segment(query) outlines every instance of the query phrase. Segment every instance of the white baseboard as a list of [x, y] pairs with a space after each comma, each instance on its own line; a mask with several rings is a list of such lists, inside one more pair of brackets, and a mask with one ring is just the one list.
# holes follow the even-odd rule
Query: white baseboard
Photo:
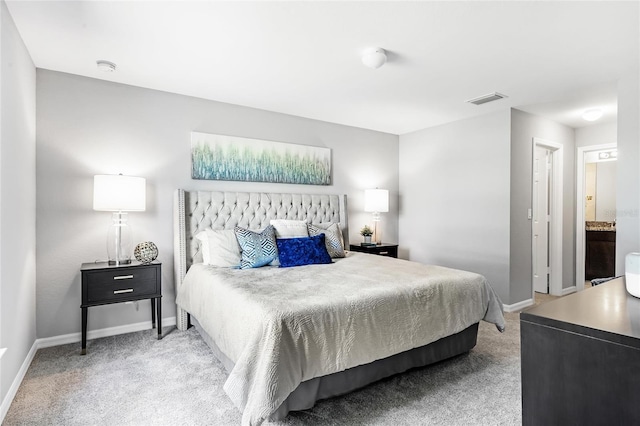
[[534, 305], [534, 300], [532, 299], [528, 299], [523, 301], [510, 305], [503, 304], [503, 308], [505, 312], [515, 312], [521, 310], [530, 306]]
[[[88, 340], [105, 337], [151, 329], [152, 325], [151, 320], [137, 323], [120, 326], [88, 331], [87, 336]], [[80, 342], [82, 337], [81, 332], [45, 338], [37, 339], [38, 349], [72, 343]], [[169, 318], [162, 318], [162, 326], [175, 326], [176, 322], [176, 317], [171, 317]]]
[[0, 424], [2, 423], [21, 384], [25, 375], [38, 349], [37, 339], [33, 344], [21, 366], [8, 391], [4, 398], [0, 407]]
[[562, 289], [561, 296], [564, 296], [578, 291], [576, 286], [571, 286], [573, 287], [564, 288]]
[[[53, 337], [36, 339], [32, 346], [16, 376], [9, 390], [5, 396], [0, 407], [0, 425], [3, 421], [15, 396], [38, 349], [51, 347], [66, 344], [80, 342], [82, 337], [80, 332]], [[143, 322], [108, 328], [88, 331], [87, 336], [88, 340], [151, 329], [152, 325], [151, 320]], [[176, 317], [162, 318], [162, 326], [176, 326]]]

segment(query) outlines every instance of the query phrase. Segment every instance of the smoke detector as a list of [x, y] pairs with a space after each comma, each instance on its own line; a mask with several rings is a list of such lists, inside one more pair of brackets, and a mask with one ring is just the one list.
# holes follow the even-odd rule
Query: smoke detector
[[479, 97], [467, 100], [465, 102], [474, 104], [475, 105], [480, 105], [508, 97], [509, 96], [496, 92], [488, 94]]
[[364, 51], [362, 55], [362, 63], [369, 68], [376, 69], [380, 67], [386, 63], [387, 59], [385, 50], [379, 47], [375, 47], [373, 48], [369, 48]]

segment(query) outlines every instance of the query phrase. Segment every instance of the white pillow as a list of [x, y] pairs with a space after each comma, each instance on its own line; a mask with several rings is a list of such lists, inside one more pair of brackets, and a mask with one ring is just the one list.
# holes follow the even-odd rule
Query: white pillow
[[196, 238], [201, 241], [201, 245], [203, 257], [203, 264], [221, 267], [239, 267], [241, 259], [241, 251], [234, 230], [214, 230], [208, 229], [197, 234]]
[[328, 252], [332, 258], [341, 258], [345, 257], [344, 244], [343, 236], [340, 227], [338, 223], [326, 222], [327, 223], [312, 224], [308, 224], [308, 231], [310, 236], [315, 236], [321, 234], [325, 234], [325, 244]]
[[276, 231], [276, 238], [284, 239], [285, 238], [293, 238], [308, 237], [309, 235], [307, 228], [307, 222], [305, 221], [294, 220], [272, 219], [270, 222], [274, 227]]

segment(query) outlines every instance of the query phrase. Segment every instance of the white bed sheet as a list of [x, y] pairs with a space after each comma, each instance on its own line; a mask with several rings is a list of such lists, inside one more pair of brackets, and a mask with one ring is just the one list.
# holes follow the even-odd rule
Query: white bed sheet
[[301, 382], [364, 364], [431, 343], [441, 338], [461, 331], [482, 319], [494, 323], [500, 330], [504, 329], [502, 305], [484, 277], [474, 273], [361, 253], [348, 253], [347, 257], [328, 265], [313, 265], [291, 268], [267, 267], [249, 270], [219, 268], [197, 264], [191, 267], [177, 295], [177, 304], [196, 318], [226, 356], [236, 363], [223, 388], [242, 413], [244, 425], [261, 424]]

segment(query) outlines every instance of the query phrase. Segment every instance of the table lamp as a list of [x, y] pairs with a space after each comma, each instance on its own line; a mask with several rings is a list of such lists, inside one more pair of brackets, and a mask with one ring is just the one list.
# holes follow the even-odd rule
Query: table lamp
[[378, 246], [381, 244], [381, 233], [377, 224], [380, 222], [380, 213], [389, 211], [389, 191], [384, 189], [376, 189], [365, 190], [365, 196], [364, 211], [373, 213], [374, 229], [374, 240]]
[[127, 264], [131, 263], [132, 245], [131, 229], [127, 222], [129, 211], [145, 211], [146, 197], [145, 189], [146, 183], [145, 179], [140, 177], [125, 176], [121, 175], [94, 175], [93, 209], [97, 211], [113, 211], [112, 218], [113, 222], [108, 231], [107, 242], [108, 264], [113, 265]]

